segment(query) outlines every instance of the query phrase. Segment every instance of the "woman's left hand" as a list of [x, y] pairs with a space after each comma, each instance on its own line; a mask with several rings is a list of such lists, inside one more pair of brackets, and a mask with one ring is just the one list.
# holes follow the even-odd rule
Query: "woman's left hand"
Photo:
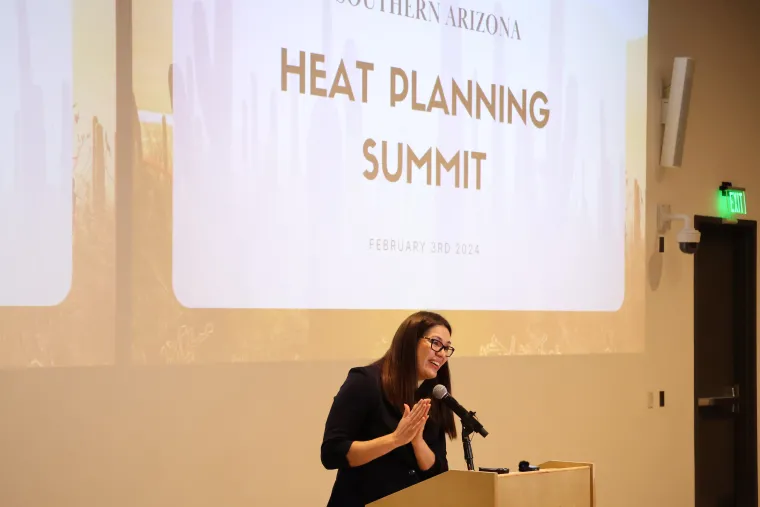
[[413, 438], [411, 443], [414, 445], [424, 442], [423, 437], [424, 430], [425, 428], [426, 422], [429, 417], [428, 413], [430, 409], [430, 399], [423, 399], [417, 403], [425, 403], [425, 411], [424, 420], [426, 421], [421, 424], [418, 432]]

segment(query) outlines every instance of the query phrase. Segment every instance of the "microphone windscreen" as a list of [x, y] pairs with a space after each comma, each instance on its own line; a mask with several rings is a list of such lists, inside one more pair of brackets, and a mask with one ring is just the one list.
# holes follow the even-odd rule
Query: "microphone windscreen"
[[437, 384], [433, 389], [432, 393], [435, 398], [440, 400], [444, 398], [448, 393], [447, 388], [441, 384]]

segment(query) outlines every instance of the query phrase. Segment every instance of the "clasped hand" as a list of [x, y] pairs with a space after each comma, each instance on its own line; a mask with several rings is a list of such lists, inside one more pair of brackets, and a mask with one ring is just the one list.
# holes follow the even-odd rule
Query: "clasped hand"
[[420, 399], [411, 410], [407, 404], [404, 404], [404, 413], [397, 427], [393, 433], [394, 440], [398, 446], [402, 446], [414, 441], [422, 438], [424, 428], [429, 416], [430, 404], [430, 399]]

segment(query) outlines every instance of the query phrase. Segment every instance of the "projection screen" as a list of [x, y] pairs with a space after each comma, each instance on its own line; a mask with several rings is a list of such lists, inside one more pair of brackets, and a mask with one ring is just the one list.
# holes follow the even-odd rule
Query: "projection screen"
[[[452, 320], [458, 356], [619, 353], [644, 351], [644, 221], [647, 85], [647, 0], [568, 0], [439, 2], [423, 0], [291, 0], [282, 3], [239, 0], [132, 0], [131, 47], [116, 51], [114, 5], [92, 0], [66, 0], [47, 10], [44, 0], [17, 0], [2, 7], [2, 64], [13, 71], [0, 100], [0, 137], [8, 155], [0, 176], [1, 231], [14, 247], [3, 250], [0, 276], [0, 350], [7, 366], [100, 364], [113, 362], [116, 316], [126, 317], [129, 361], [142, 364], [370, 359], [384, 352], [400, 320], [416, 309], [439, 310]], [[117, 195], [114, 184], [114, 136], [116, 116], [132, 118], [128, 191]], [[133, 100], [116, 103], [115, 66], [131, 63]], [[130, 227], [116, 264], [117, 209], [130, 218], [117, 227]], [[132, 277], [117, 286], [115, 272], [127, 266]]]

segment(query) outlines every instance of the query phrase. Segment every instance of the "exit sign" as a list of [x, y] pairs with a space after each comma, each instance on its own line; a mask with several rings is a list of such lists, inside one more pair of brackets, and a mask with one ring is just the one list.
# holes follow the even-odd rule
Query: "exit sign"
[[726, 190], [727, 210], [732, 214], [737, 215], [746, 215], [747, 211], [746, 197], [744, 189], [736, 189], [732, 188]]
[[728, 218], [738, 215], [747, 215], [747, 203], [745, 189], [733, 187], [730, 182], [723, 182], [719, 190], [720, 201], [719, 208], [722, 211], [721, 216]]

